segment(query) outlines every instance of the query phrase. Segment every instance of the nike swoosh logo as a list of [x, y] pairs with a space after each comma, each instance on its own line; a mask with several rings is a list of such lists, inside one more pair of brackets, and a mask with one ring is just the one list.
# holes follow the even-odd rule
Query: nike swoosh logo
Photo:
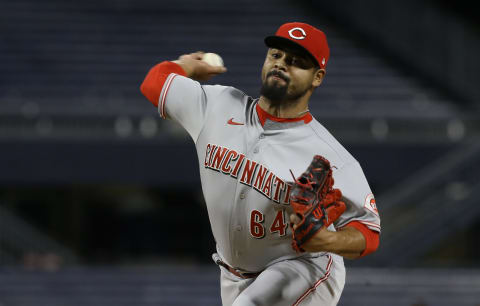
[[240, 123], [236, 122], [233, 121], [233, 117], [229, 119], [227, 123], [231, 125], [244, 125], [244, 123]]

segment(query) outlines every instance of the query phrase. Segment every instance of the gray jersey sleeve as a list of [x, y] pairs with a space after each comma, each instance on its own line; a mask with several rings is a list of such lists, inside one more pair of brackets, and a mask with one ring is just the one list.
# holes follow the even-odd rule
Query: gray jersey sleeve
[[347, 209], [334, 224], [337, 228], [342, 227], [353, 221], [358, 221], [365, 225], [372, 230], [380, 232], [380, 219], [373, 195], [361, 167], [358, 162], [354, 161], [355, 162], [348, 162], [339, 169], [333, 169], [334, 184], [334, 188], [338, 188], [342, 191], [343, 197], [347, 207]]
[[158, 109], [159, 113], [162, 118], [169, 118], [179, 123], [189, 134], [196, 144], [196, 142], [204, 124], [207, 111], [206, 109], [218, 100], [214, 98], [222, 91], [223, 86], [218, 86], [202, 85], [198, 82], [186, 77], [172, 73], [168, 77], [164, 84], [159, 98]]

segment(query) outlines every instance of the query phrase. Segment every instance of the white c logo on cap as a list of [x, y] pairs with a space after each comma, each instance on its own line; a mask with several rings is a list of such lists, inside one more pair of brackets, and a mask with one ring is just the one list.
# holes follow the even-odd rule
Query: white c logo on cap
[[[293, 38], [294, 39], [301, 40], [305, 39], [306, 35], [305, 31], [301, 28], [299, 26], [288, 31], [289, 36]], [[292, 33], [295, 31], [300, 31], [302, 35], [303, 36], [296, 36]]]

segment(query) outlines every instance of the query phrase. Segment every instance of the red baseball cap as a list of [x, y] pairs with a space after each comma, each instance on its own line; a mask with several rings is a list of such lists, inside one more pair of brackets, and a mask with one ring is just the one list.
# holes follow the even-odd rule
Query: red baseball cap
[[316, 61], [321, 68], [325, 68], [329, 58], [329, 49], [326, 36], [322, 31], [306, 23], [293, 22], [291, 23], [286, 23], [280, 26], [274, 36], [269, 36], [265, 38], [265, 43], [268, 47], [289, 46], [296, 47], [308, 52]]

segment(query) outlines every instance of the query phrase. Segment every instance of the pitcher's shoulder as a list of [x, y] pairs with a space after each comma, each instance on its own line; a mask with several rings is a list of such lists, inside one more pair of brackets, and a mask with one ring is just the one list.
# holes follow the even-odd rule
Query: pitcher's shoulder
[[348, 151], [333, 135], [330, 131], [317, 120], [315, 118], [308, 124], [313, 134], [315, 139], [319, 142], [319, 146], [323, 147], [327, 146], [330, 150], [329, 151], [335, 156], [330, 156], [336, 161], [336, 165], [339, 169], [344, 165], [350, 163], [357, 163], [357, 161]]
[[214, 94], [226, 96], [229, 96], [233, 99], [242, 99], [246, 96], [248, 96], [242, 91], [232, 86], [228, 86], [216, 84], [214, 85], [202, 85], [203, 90], [208, 93], [210, 94]]

